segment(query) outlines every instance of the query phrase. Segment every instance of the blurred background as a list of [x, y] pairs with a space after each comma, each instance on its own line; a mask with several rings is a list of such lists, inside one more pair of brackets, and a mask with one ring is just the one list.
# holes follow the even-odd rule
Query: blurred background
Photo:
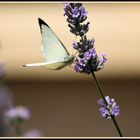
[[[0, 26], [0, 54], [1, 58], [0, 63], [4, 64], [6, 70], [6, 74], [3, 80], [5, 84], [10, 90], [14, 97], [14, 104], [27, 106], [31, 111], [31, 117], [29, 121], [23, 124], [22, 129], [23, 131], [29, 128], [36, 128], [40, 130], [45, 137], [111, 137], [109, 136], [116, 137], [118, 135], [113, 125], [112, 120], [106, 120], [100, 117], [99, 108], [97, 104], [97, 101], [100, 97], [97, 90], [91, 75], [85, 75], [76, 73], [72, 68], [67, 67], [59, 71], [52, 71], [42, 68], [25, 68], [21, 66], [24, 64], [45, 61], [40, 52], [41, 37], [38, 22], [38, 17], [42, 18], [55, 32], [71, 54], [74, 53], [70, 43], [75, 40], [75, 36], [69, 32], [66, 20], [64, 16], [63, 3], [0, 3], [0, 15], [1, 19]], [[124, 136], [129, 137], [140, 137], [140, 127], [139, 123], [140, 113], [139, 109], [140, 105], [140, 43], [140, 3], [83, 3], [88, 13], [88, 17], [87, 21], [90, 21], [90, 29], [88, 33], [88, 38], [95, 38], [95, 47], [98, 53], [106, 52], [108, 60], [103, 70], [96, 73], [105, 94], [115, 99], [121, 110], [121, 115], [117, 119], [118, 122]]]

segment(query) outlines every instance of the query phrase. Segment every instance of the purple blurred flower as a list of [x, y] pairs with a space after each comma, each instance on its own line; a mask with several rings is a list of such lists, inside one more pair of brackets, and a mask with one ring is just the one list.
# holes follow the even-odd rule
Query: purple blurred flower
[[4, 120], [3, 113], [12, 106], [13, 98], [13, 97], [8, 87], [7, 87], [1, 83], [0, 86], [0, 136], [5, 136], [8, 131], [7, 125], [6, 124]]
[[99, 99], [98, 102], [97, 102], [100, 107], [100, 109], [99, 109], [101, 114], [103, 118], [111, 118], [110, 114], [115, 117], [119, 116], [120, 114], [119, 106], [117, 106], [115, 100], [110, 98], [111, 97], [107, 96], [105, 98], [107, 102], [108, 105], [106, 105], [104, 101], [102, 100], [104, 99]]
[[[5, 75], [5, 68], [3, 64], [0, 64], [0, 81], [1, 79], [0, 84], [0, 114], [1, 114], [3, 114], [3, 110], [4, 111], [10, 107], [11, 107], [13, 99], [13, 97], [11, 93], [11, 92], [8, 87], [7, 87], [3, 84], [2, 79]], [[0, 115], [0, 116], [1, 117], [3, 116]]]
[[6, 122], [11, 123], [18, 120], [21, 121], [25, 121], [29, 119], [30, 117], [30, 112], [27, 108], [20, 106], [16, 106], [18, 107], [12, 107], [4, 112], [5, 121], [8, 121]]
[[29, 130], [28, 131], [24, 133], [22, 137], [42, 137], [42, 134], [39, 130], [33, 129]]
[[6, 110], [10, 108], [12, 106], [13, 98], [13, 94], [12, 96], [11, 92], [8, 87], [4, 86], [5, 85], [0, 85], [0, 111], [1, 113]]

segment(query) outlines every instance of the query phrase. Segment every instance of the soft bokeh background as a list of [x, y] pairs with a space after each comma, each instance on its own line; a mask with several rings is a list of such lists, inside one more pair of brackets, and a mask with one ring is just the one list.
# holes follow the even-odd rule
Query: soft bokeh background
[[[46, 21], [49, 25], [56, 33], [65, 45], [68, 50], [72, 55], [73, 51], [70, 45], [75, 38], [74, 35], [69, 32], [69, 28], [67, 26], [66, 17], [63, 16], [63, 4], [61, 3], [9, 3], [0, 3], [0, 15], [1, 19], [0, 24], [0, 51], [1, 63], [4, 63], [6, 67], [6, 73], [5, 82], [12, 91], [15, 97], [15, 104], [19, 104], [27, 106], [32, 110], [32, 118], [26, 123], [24, 125], [23, 129], [27, 129], [29, 126], [41, 130], [46, 137], [95, 137], [118, 136], [111, 120], [105, 120], [100, 117], [97, 104], [96, 103], [100, 97], [91, 76], [77, 74], [73, 69], [68, 67], [60, 71], [50, 71], [43, 68], [23, 68], [22, 65], [27, 63], [40, 62], [44, 61], [44, 60], [40, 52], [40, 45], [41, 37], [37, 19], [39, 17]], [[121, 115], [117, 120], [121, 128], [124, 135], [128, 137], [131, 136], [135, 137], [140, 136], [140, 128], [139, 124], [140, 112], [140, 94], [140, 29], [140, 3], [83, 3], [88, 13], [88, 21], [90, 21], [90, 29], [88, 33], [89, 38], [95, 37], [95, 46], [98, 53], [105, 52], [107, 53], [108, 62], [105, 65], [105, 69], [97, 73], [97, 76], [106, 95], [108, 95], [115, 98], [121, 109]]]

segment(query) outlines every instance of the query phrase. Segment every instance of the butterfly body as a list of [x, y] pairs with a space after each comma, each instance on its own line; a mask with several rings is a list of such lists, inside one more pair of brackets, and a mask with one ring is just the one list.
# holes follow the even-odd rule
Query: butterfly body
[[50, 70], [59, 70], [69, 65], [71, 65], [74, 59], [74, 56], [69, 54], [67, 50], [63, 44], [52, 30], [43, 20], [39, 18], [39, 20], [38, 18], [41, 33], [42, 37], [41, 44], [41, 52], [45, 59], [45, 62], [39, 63], [34, 63], [23, 65], [25, 67], [37, 67], [39, 66], [44, 67]]
[[67, 66], [72, 64], [75, 57], [72, 55], [70, 56], [64, 60], [64, 59], [56, 61], [50, 62], [35, 63], [34, 63], [23, 65], [25, 67], [36, 67], [41, 66], [47, 68], [49, 70], [59, 70]]
[[67, 66], [72, 64], [73, 62], [74, 56], [72, 55], [68, 57], [64, 60], [59, 60], [58, 62], [54, 62], [46, 65], [44, 65], [44, 67], [50, 70], [59, 70]]

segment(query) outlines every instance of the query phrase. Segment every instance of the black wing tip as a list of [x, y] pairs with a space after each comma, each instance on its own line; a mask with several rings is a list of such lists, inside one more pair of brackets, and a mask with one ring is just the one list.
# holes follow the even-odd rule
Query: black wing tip
[[25, 63], [24, 65], [21, 66], [23, 67], [27, 67]]
[[38, 18], [38, 21], [41, 28], [41, 25], [45, 25], [49, 27], [47, 23], [40, 18]]

